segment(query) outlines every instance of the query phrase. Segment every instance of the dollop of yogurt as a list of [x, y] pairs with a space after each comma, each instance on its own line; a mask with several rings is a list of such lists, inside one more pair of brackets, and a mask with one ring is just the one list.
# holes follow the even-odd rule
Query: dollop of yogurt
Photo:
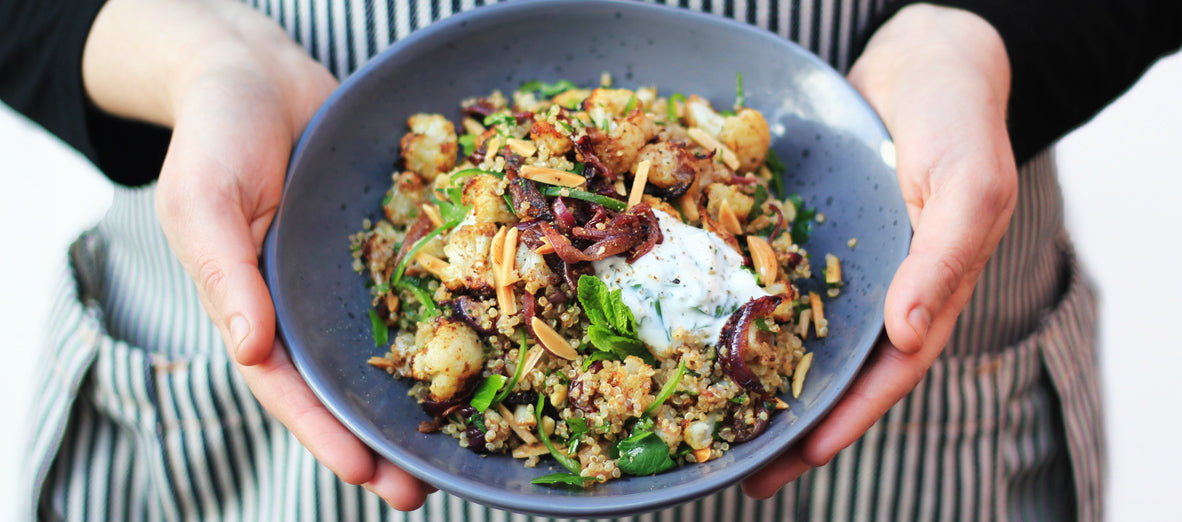
[[770, 294], [759, 286], [753, 273], [743, 268], [743, 257], [715, 234], [686, 224], [662, 211], [653, 209], [664, 236], [662, 242], [630, 265], [621, 255], [592, 263], [597, 275], [610, 289], [620, 289], [623, 302], [631, 309], [635, 317], [639, 336], [657, 357], [669, 357], [675, 333], [679, 328], [692, 335], [700, 335], [709, 345], [716, 342], [726, 321], [733, 312], [750, 300]]

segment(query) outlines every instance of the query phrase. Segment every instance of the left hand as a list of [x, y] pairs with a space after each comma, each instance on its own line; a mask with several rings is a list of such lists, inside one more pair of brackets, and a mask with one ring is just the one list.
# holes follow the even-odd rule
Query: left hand
[[904, 8], [878, 30], [848, 76], [883, 119], [896, 144], [898, 178], [914, 232], [911, 249], [891, 283], [885, 302], [885, 335], [854, 382], [832, 411], [798, 444], [743, 482], [745, 493], [756, 498], [768, 497], [809, 469], [827, 464], [838, 452], [854, 442], [919, 383], [942, 350], [985, 265], [1008, 227], [1017, 197], [1017, 175], [1005, 120], [1009, 86], [1009, 62], [1002, 39], [986, 21], [963, 10], [917, 4]]

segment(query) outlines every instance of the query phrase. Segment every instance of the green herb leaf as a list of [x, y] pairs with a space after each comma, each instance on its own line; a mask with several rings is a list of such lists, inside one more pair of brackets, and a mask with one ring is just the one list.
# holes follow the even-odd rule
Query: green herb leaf
[[686, 99], [685, 95], [681, 93], [675, 93], [669, 97], [667, 103], [667, 122], [673, 122], [678, 120], [676, 106], [677, 108], [677, 103], [684, 103]]
[[736, 89], [737, 91], [735, 105], [736, 110], [743, 107], [745, 102], [745, 94], [743, 81], [743, 77], [741, 73], [736, 73]]
[[559, 450], [551, 441], [543, 426], [542, 415], [543, 406], [546, 398], [544, 394], [539, 394], [538, 401], [535, 410], [535, 419], [538, 431], [538, 437], [543, 443], [553, 457], [573, 474], [578, 475], [581, 473], [581, 467], [578, 461], [572, 458]]
[[553, 83], [546, 83], [539, 81], [532, 81], [524, 83], [517, 89], [521, 92], [537, 92], [544, 98], [550, 98], [567, 91], [579, 88], [575, 84], [567, 80], [560, 80]]
[[633, 94], [629, 99], [625, 107], [624, 112], [625, 117], [632, 112], [636, 106], [637, 102], [637, 97]]
[[466, 157], [471, 156], [475, 151], [476, 146], [475, 144], [477, 136], [473, 134], [464, 134], [458, 137], [458, 142], [462, 149], [463, 156]]
[[756, 184], [753, 196], [753, 204], [746, 219], [749, 222], [759, 217], [763, 212], [763, 205], [769, 197], [767, 189], [763, 184]]
[[765, 157], [764, 163], [768, 168], [771, 174], [770, 184], [775, 195], [780, 196], [784, 195], [783, 179], [787, 169], [785, 165], [778, 157], [774, 150], [769, 149]]
[[431, 296], [425, 280], [418, 278], [407, 276], [400, 279], [396, 286], [411, 293], [421, 305], [422, 309], [421, 316], [422, 319], [431, 319], [439, 316], [439, 311], [437, 306]]
[[539, 188], [543, 195], [554, 197], [564, 196], [587, 201], [599, 204], [611, 210], [619, 212], [626, 210], [626, 202], [606, 196], [601, 195], [577, 189], [549, 185], [539, 184]]
[[587, 482], [593, 480], [591, 477], [582, 477], [576, 474], [570, 473], [554, 473], [531, 479], [531, 484], [539, 485], [558, 486], [568, 486], [581, 488], [585, 487]]
[[667, 381], [662, 387], [655, 399], [644, 411], [644, 415], [648, 415], [655, 411], [673, 394], [685, 373], [685, 358], [680, 360], [678, 368], [674, 376]]
[[579, 278], [577, 292], [579, 301], [591, 324], [588, 329], [588, 336], [591, 342], [598, 350], [611, 353], [616, 360], [621, 360], [630, 355], [640, 357], [651, 365], [656, 361], [639, 338], [633, 313], [623, 301], [621, 289], [611, 290], [599, 279], [590, 275], [584, 275]]
[[379, 347], [386, 347], [389, 343], [388, 338], [389, 334], [389, 330], [385, 322], [374, 309], [370, 309], [369, 313], [375, 345]]
[[674, 467], [675, 463], [670, 456], [669, 448], [661, 438], [651, 431], [645, 430], [638, 430], [632, 436], [620, 441], [615, 448], [619, 455], [617, 463], [622, 472], [638, 476], [657, 474]]
[[817, 212], [815, 208], [811, 208], [807, 207], [800, 196], [796, 194], [791, 194], [785, 199], [796, 207], [796, 215], [790, 230], [791, 237], [794, 243], [798, 244], [802, 244], [807, 242], [811, 235], [814, 220]]
[[471, 406], [481, 413], [487, 410], [492, 404], [496, 393], [499, 392], [506, 383], [507, 379], [504, 375], [496, 374], [492, 374], [485, 380], [481, 384], [474, 393], [473, 397], [470, 402]]

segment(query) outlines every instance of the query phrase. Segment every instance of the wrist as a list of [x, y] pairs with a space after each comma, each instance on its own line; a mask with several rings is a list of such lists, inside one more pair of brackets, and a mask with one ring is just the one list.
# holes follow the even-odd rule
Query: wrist
[[1010, 66], [1007, 52], [1000, 35], [986, 20], [968, 11], [928, 4], [912, 4], [902, 9], [877, 30], [850, 71], [850, 79], [866, 96], [887, 123], [905, 115], [892, 113], [892, 108], [901, 105], [891, 101], [909, 97], [921, 89], [921, 82], [930, 85], [934, 78], [944, 78], [964, 95], [987, 104], [997, 118], [1004, 121], [1010, 86]]

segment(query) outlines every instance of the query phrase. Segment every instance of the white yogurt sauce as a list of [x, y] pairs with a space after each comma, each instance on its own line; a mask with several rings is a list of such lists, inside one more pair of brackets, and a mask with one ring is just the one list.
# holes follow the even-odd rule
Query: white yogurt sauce
[[725, 323], [736, 309], [753, 299], [768, 295], [757, 283], [754, 275], [743, 267], [743, 258], [715, 234], [683, 223], [663, 212], [653, 209], [664, 236], [663, 241], [630, 265], [620, 255], [593, 263], [597, 276], [611, 289], [620, 289], [623, 302], [631, 309], [637, 321], [639, 336], [657, 357], [668, 357], [674, 331], [680, 328], [691, 334], [700, 334], [708, 344], [715, 344]]

